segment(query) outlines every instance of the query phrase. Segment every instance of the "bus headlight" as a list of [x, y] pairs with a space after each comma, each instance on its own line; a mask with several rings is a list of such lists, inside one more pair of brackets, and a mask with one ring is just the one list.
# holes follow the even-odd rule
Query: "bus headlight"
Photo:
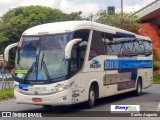
[[66, 85], [60, 84], [55, 87], [55, 89], [53, 89], [53, 92], [56, 93], [63, 91], [69, 88], [73, 85], [74, 82], [72, 82]]
[[65, 87], [61, 86], [57, 88], [57, 91], [60, 92], [64, 90], [64, 88]]

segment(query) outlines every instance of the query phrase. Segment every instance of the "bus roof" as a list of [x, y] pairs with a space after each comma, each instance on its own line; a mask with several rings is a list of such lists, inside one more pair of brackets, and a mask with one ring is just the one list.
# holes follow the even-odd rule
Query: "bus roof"
[[137, 38], [142, 39], [144, 39], [151, 40], [147, 37], [141, 36], [131, 32], [114, 27], [107, 25], [102, 24], [90, 21], [67, 21], [63, 22], [57, 22], [44, 24], [40, 25], [30, 28], [25, 31], [24, 31], [23, 35], [39, 35], [50, 34], [65, 33], [74, 31], [80, 29], [91, 29], [99, 31], [101, 31], [114, 34], [124, 34], [134, 36]]

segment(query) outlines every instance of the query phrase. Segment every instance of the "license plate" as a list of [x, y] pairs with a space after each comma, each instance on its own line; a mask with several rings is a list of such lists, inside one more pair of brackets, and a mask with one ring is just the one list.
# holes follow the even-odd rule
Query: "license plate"
[[32, 101], [35, 102], [42, 102], [42, 99], [40, 98], [32, 98]]
[[46, 87], [34, 87], [34, 90], [37, 91], [46, 91]]

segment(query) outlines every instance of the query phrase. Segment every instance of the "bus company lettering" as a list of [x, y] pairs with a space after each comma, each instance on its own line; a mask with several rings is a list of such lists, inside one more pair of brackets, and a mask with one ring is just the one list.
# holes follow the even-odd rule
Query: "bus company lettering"
[[90, 64], [90, 68], [101, 68], [101, 65], [98, 60], [92, 60], [92, 63]]
[[127, 111], [128, 107], [129, 106], [115, 106], [115, 109], [119, 109]]
[[111, 105], [111, 111], [140, 111], [140, 106], [138, 105]]
[[126, 105], [128, 106], [115, 106], [115, 109], [119, 110], [130, 111], [137, 111], [137, 106], [129, 105], [131, 106]]

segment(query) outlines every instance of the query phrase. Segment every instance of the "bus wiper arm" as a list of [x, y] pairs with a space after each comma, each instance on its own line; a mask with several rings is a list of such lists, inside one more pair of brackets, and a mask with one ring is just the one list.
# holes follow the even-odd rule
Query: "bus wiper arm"
[[36, 77], [36, 81], [37, 79], [38, 69], [38, 65], [40, 50], [36, 56], [36, 60], [35, 63], [34, 61], [32, 65], [28, 71], [24, 79], [27, 80], [28, 80], [29, 76], [30, 76], [34, 69], [35, 67]]
[[41, 62], [41, 68], [42, 70], [42, 65], [44, 57], [44, 53], [43, 51]]
[[24, 79], [24, 80], [28, 80], [29, 77], [33, 70], [37, 65], [36, 64], [38, 63], [34, 62], [28, 71]]
[[43, 65], [43, 67], [44, 71], [48, 80], [50, 80], [50, 76], [48, 70], [48, 69], [44, 60], [43, 61], [44, 57], [44, 53], [43, 53], [41, 61], [41, 70]]

